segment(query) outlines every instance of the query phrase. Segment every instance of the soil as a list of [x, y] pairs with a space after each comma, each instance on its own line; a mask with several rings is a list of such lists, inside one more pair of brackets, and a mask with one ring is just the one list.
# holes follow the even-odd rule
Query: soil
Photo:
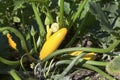
[[73, 75], [72, 80], [109, 80], [99, 74], [93, 71], [85, 69], [83, 69]]

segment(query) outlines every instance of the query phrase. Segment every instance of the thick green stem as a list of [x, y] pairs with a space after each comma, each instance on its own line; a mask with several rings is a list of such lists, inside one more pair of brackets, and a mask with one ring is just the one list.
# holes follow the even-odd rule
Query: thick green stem
[[97, 66], [101, 66], [105, 67], [109, 62], [105, 62], [97, 61], [87, 61], [84, 63], [93, 65]]
[[84, 64], [81, 66], [92, 70], [93, 70], [97, 72], [101, 75], [110, 80], [116, 80], [110, 76], [103, 71], [96, 67], [88, 64]]
[[[32, 7], [35, 14], [36, 20], [39, 26], [40, 36], [41, 34], [42, 38], [44, 38], [44, 37], [46, 33], [41, 19], [39, 15], [40, 14], [37, 10], [37, 7], [36, 7], [34, 2], [32, 2]], [[45, 39], [43, 39], [41, 39], [43, 40]]]
[[57, 50], [45, 58], [43, 61], [44, 62], [53, 57], [57, 55], [63, 54], [64, 53], [74, 51], [79, 51], [79, 50], [91, 52], [104, 53], [112, 51], [120, 42], [119, 40], [116, 40], [112, 43], [114, 44], [111, 44], [108, 48], [104, 49], [97, 48], [93, 48], [87, 47], [89, 48], [85, 47], [76, 47], [63, 49]]
[[9, 71], [9, 73], [14, 79], [15, 80], [22, 80], [17, 74], [14, 69], [13, 69]]
[[80, 58], [86, 54], [87, 53], [82, 53], [74, 59], [68, 66], [62, 73], [61, 75], [65, 76], [71, 69], [76, 63], [79, 59]]
[[[79, 59], [78, 62], [77, 60], [75, 65], [79, 65], [79, 63], [83, 62], [87, 64], [98, 66], [103, 66], [104, 67], [110, 62], [97, 61], [84, 61], [83, 59]], [[70, 64], [71, 62], [71, 60], [62, 60], [55, 63], [56, 66], [64, 64]]]
[[0, 57], [0, 62], [1, 62], [8, 65], [16, 65], [20, 64], [20, 61], [11, 61], [4, 58]]
[[63, 26], [63, 21], [64, 9], [64, 0], [60, 0], [60, 28], [64, 27]]

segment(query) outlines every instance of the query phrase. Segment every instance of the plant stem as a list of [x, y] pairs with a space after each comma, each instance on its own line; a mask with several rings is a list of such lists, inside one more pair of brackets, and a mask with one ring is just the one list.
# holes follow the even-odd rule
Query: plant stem
[[87, 61], [84, 63], [93, 65], [97, 66], [101, 66], [105, 67], [109, 62], [105, 62], [97, 61]]
[[89, 68], [87, 69], [93, 70], [97, 72], [101, 75], [110, 80], [116, 80], [110, 76], [103, 71], [96, 67], [88, 64], [83, 64], [82, 67]]
[[73, 17], [72, 18], [72, 23], [71, 21], [70, 26], [69, 29], [71, 27], [78, 17], [79, 15], [80, 17], [80, 13], [81, 15], [83, 8], [84, 10], [84, 7], [89, 0], [83, 0], [83, 2], [80, 6], [80, 3], [77, 11]]
[[13, 69], [9, 71], [10, 75], [15, 79], [13, 80], [22, 80], [16, 73], [14, 69]]
[[60, 28], [64, 27], [63, 26], [63, 21], [64, 9], [64, 0], [60, 0]]
[[25, 24], [24, 15], [22, 7], [20, 11], [21, 12], [21, 16], [22, 24], [22, 29], [25, 30]]
[[[61, 76], [65, 76], [68, 72], [69, 71], [70, 71], [73, 66], [76, 65], [81, 66], [95, 71], [107, 78], [111, 80], [112, 79], [114, 79], [112, 77], [102, 71], [98, 68], [93, 66], [92, 65], [101, 66], [106, 66], [106, 65], [108, 62], [92, 61], [84, 61], [84, 59], [79, 59], [81, 57], [85, 54], [81, 54], [83, 55], [79, 55], [79, 57], [77, 56], [73, 61], [69, 60], [64, 60], [58, 61], [55, 63], [53, 63], [50, 69], [53, 69], [55, 67], [66, 64], [67, 65], [69, 66], [62, 72]], [[88, 65], [91, 65], [89, 64], [93, 64], [89, 67]], [[46, 72], [48, 69], [49, 68], [46, 68]], [[79, 60], [78, 62], [78, 58]], [[86, 67], [86, 66], [87, 66], [88, 67]], [[92, 66], [92, 67], [91, 68], [91, 66]], [[95, 68], [95, 69], [94, 70], [94, 68]]]
[[48, 67], [48, 71], [47, 69], [46, 75], [47, 77], [50, 73], [50, 69], [54, 60], [53, 58], [50, 62], [49, 66]]
[[51, 23], [53, 23], [53, 21], [54, 21], [52, 16], [47, 6], [45, 6], [45, 9], [48, 11], [45, 13], [48, 18], [49, 18]]
[[4, 58], [0, 57], [0, 62], [1, 62], [8, 65], [16, 65], [20, 64], [20, 61], [11, 61]]
[[[52, 65], [52, 67], [59, 66], [59, 65], [63, 65], [63, 64], [69, 64], [68, 67], [63, 72], [62, 75], [65, 76], [66, 73], [73, 67], [73, 65], [79, 65], [80, 64], [80, 66], [90, 69], [90, 70], [93, 70], [97, 72], [101, 75], [107, 78], [107, 79], [109, 79], [109, 80], [114, 80], [112, 77], [107, 74], [105, 72], [94, 66], [93, 65], [99, 66], [100, 65], [101, 66], [102, 65], [103, 66], [104, 65], [105, 66], [107, 64], [107, 62], [100, 62], [100, 61], [86, 61], [86, 62], [82, 63], [83, 59], [80, 59], [79, 61], [77, 61], [77, 63], [74, 63], [74, 61], [76, 61], [78, 59], [77, 57], [72, 61], [72, 63], [71, 63], [71, 60], [62, 60], [55, 63], [55, 64]], [[90, 65], [92, 63], [92, 65]], [[82, 55], [81, 55], [82, 56]], [[80, 57], [80, 56], [79, 57]], [[81, 63], [82, 63], [82, 64]]]
[[38, 53], [37, 48], [36, 42], [35, 41], [35, 37], [33, 36], [32, 35], [34, 47], [36, 53]]
[[76, 47], [63, 49], [57, 50], [50, 55], [46, 57], [43, 61], [44, 62], [53, 57], [57, 55], [59, 55], [63, 53], [74, 51], [80, 51], [78, 50], [91, 52], [104, 53], [109, 52], [113, 50], [120, 42], [119, 40], [116, 40], [112, 43], [114, 44], [111, 44], [108, 48], [104, 49], [97, 48], [93, 48], [87, 47], [89, 48], [85, 47]]
[[44, 38], [46, 33], [41, 19], [39, 15], [40, 14], [37, 10], [37, 7], [36, 7], [34, 2], [32, 2], [32, 7], [35, 14], [36, 20], [39, 26], [39, 28], [40, 34], [42, 38], [41, 38], [42, 40], [40, 41], [44, 40], [43, 37]]
[[82, 22], [78, 28], [76, 32], [72, 38], [65, 47], [68, 47], [73, 44], [76, 38], [80, 32], [82, 27], [83, 27], [84, 23], [88, 17], [87, 18], [88, 14], [86, 14], [86, 15]]
[[62, 73], [61, 75], [65, 76], [68, 72], [69, 71], [70, 71], [72, 67], [73, 67], [78, 60], [80, 58], [86, 54], [87, 53], [82, 53], [78, 56], [72, 61], [71, 62], [68, 66]]
[[[76, 66], [77, 65], [82, 62], [86, 63], [87, 64], [98, 66], [103, 66], [103, 67], [107, 65], [108, 63], [109, 62], [97, 61], [90, 61], [92, 60], [85, 61], [85, 60], [81, 58], [82, 59], [80, 59], [76, 62]], [[68, 63], [67, 64], [71, 63], [71, 60], [60, 60], [62, 61], [58, 61], [56, 64], [56, 65], [60, 65], [66, 63], [64, 64]]]
[[[76, 61], [75, 65], [81, 65], [81, 63], [84, 63], [92, 65], [105, 67], [109, 62], [97, 61], [85, 61], [85, 60], [81, 58], [77, 61]], [[59, 61], [58, 61], [54, 63], [51, 65], [51, 69], [60, 65], [69, 64], [71, 63], [71, 60], [61, 60]], [[45, 73], [45, 69], [47, 71], [49, 69], [45, 67], [43, 70]]]

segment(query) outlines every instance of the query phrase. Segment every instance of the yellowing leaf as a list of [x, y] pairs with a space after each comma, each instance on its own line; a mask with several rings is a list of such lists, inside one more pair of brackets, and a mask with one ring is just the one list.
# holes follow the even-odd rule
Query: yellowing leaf
[[7, 34], [8, 42], [10, 47], [16, 50], [16, 46], [17, 46], [15, 42], [13, 41], [12, 37], [9, 33]]
[[[93, 52], [89, 53], [87, 53], [84, 57], [83, 55], [83, 59], [90, 60], [95, 60], [96, 58], [96, 54]], [[84, 51], [76, 51], [71, 53], [70, 54], [70, 55], [75, 56], [77, 56], [83, 52]]]

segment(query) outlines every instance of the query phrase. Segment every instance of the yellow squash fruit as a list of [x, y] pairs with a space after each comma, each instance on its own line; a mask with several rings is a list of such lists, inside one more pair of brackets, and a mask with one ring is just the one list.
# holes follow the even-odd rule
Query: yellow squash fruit
[[16, 46], [17, 46], [15, 42], [13, 41], [12, 37], [9, 33], [7, 34], [8, 42], [10, 47], [16, 50]]
[[56, 32], [47, 39], [42, 48], [40, 52], [40, 56], [39, 56], [41, 60], [42, 60], [48, 56], [57, 49], [62, 42], [67, 33], [67, 29], [66, 28], [62, 28]]
[[[96, 58], [96, 54], [93, 52], [89, 52], [91, 53], [87, 53], [87, 54], [83, 56], [83, 59], [90, 60], [95, 60]], [[70, 55], [75, 56], [77, 56], [83, 52], [84, 51], [76, 51], [71, 53], [70, 54]]]

